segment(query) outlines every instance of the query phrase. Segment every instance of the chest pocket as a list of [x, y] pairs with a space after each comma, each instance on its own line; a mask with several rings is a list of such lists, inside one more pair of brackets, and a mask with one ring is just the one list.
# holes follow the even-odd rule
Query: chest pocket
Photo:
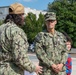
[[43, 48], [50, 59], [51, 56], [54, 56], [52, 55], [54, 51], [53, 48], [54, 48], [53, 45], [52, 37], [46, 36], [44, 36], [44, 40], [43, 45], [44, 47]]
[[54, 40], [55, 43], [56, 41], [56, 47], [55, 45], [56, 50], [57, 50], [61, 51], [65, 49], [66, 45], [65, 43], [66, 41], [63, 36], [57, 36]]

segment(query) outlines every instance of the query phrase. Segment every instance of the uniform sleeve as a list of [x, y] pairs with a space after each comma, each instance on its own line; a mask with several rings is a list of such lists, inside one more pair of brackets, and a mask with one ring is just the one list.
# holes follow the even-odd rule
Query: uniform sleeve
[[13, 42], [13, 46], [12, 53], [14, 63], [18, 66], [19, 66], [19, 68], [23, 69], [21, 70], [26, 70], [30, 72], [36, 71], [35, 70], [35, 65], [32, 63], [31, 62], [29, 59], [27, 54], [28, 46], [27, 38], [24, 32], [21, 31], [19, 32], [16, 31], [12, 37], [13, 37], [13, 41], [11, 42]]
[[62, 58], [61, 63], [65, 64], [67, 60], [68, 56], [68, 51], [66, 45], [66, 41], [67, 43], [65, 36], [64, 35], [60, 35], [64, 38], [62, 38], [63, 40], [62, 53]]
[[42, 61], [42, 63], [43, 63], [49, 67], [51, 67], [52, 64], [55, 64], [50, 60], [49, 60], [45, 51], [43, 47], [43, 43], [42, 45], [43, 41], [42, 34], [38, 34], [35, 39], [34, 41], [35, 45], [35, 51], [37, 56], [40, 61]]
[[61, 58], [61, 62], [59, 63], [62, 63], [64, 65], [62, 70], [64, 70], [62, 71], [66, 70], [65, 64], [67, 60], [68, 56], [68, 54], [66, 46], [66, 39], [64, 35], [62, 33], [61, 36], [63, 41], [62, 42], [63, 45], [62, 46]]
[[67, 60], [68, 54], [65, 52], [63, 52], [61, 63], [65, 64]]

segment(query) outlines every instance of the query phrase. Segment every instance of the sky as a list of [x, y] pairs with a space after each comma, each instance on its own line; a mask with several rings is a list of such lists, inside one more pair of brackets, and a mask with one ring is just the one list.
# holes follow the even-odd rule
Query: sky
[[51, 3], [55, 0], [0, 0], [0, 7], [4, 6], [8, 6], [12, 4], [13, 3], [17, 2], [23, 4], [25, 7], [29, 7], [33, 9], [42, 10], [46, 10], [49, 2]]

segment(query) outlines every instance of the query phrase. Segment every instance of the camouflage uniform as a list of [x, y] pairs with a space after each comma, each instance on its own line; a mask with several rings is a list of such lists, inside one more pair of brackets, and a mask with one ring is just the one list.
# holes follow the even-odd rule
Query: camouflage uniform
[[23, 75], [25, 69], [26, 70], [31, 72], [35, 71], [35, 66], [32, 64], [27, 55], [28, 44], [26, 35], [22, 29], [17, 26], [17, 25], [12, 22], [13, 23], [8, 22], [7, 23], [0, 26], [0, 75]]
[[39, 60], [39, 64], [43, 67], [43, 73], [39, 75], [66, 75], [65, 70], [65, 66], [64, 66], [62, 71], [58, 73], [56, 73], [52, 70], [51, 65], [53, 64], [57, 64], [61, 63], [65, 64], [65, 63], [67, 59], [66, 45], [65, 44], [66, 40], [62, 33], [61, 33], [57, 31], [55, 31], [54, 37], [50, 32], [49, 34], [46, 30], [45, 32], [41, 32], [36, 36], [35, 41], [35, 48], [36, 54]]

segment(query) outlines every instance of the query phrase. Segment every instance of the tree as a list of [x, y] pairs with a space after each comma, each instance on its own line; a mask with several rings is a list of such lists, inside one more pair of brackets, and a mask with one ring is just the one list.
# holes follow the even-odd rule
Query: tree
[[3, 23], [3, 20], [0, 20], [0, 25], [4, 24]]
[[27, 34], [28, 40], [31, 44], [32, 43], [32, 39], [33, 41], [35, 34], [36, 36], [35, 30], [36, 32], [35, 28], [36, 22], [36, 15], [32, 13], [28, 13], [28, 15], [25, 19], [25, 25], [22, 27], [26, 34]]
[[41, 13], [40, 12], [39, 17], [37, 21], [38, 28], [37, 26], [37, 28], [38, 32], [36, 33], [41, 32], [43, 30], [44, 20], [44, 15]]
[[76, 11], [75, 13], [76, 9], [76, 1], [74, 0], [56, 0], [51, 4], [50, 2], [48, 5], [48, 11], [52, 11], [56, 12], [57, 16], [58, 24], [57, 22], [56, 29], [62, 32], [63, 31], [64, 31], [72, 38], [73, 42], [73, 47], [76, 47], [76, 37], [75, 39], [76, 33], [76, 20], [75, 22], [76, 18]]
[[31, 13], [28, 13], [27, 17], [25, 19], [25, 25], [22, 27], [26, 34], [27, 34], [28, 40], [29, 43], [33, 43], [35, 37], [41, 30], [42, 32], [42, 26], [44, 21], [44, 17], [40, 12], [39, 17], [38, 19], [37, 19], [35, 14]]

